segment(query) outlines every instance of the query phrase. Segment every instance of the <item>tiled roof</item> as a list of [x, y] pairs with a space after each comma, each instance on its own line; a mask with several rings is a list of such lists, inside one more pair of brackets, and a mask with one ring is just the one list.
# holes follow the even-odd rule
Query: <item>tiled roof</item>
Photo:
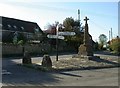
[[15, 34], [18, 33], [20, 34], [18, 35], [23, 34], [27, 39], [28, 37], [31, 38], [30, 36], [33, 36], [34, 33], [38, 33], [43, 34], [43, 32], [40, 27], [39, 27], [37, 23], [33, 22], [25, 21], [17, 19], [5, 17], [1, 17], [0, 15], [0, 19], [2, 20], [0, 24], [0, 31], [2, 28], [2, 41], [12, 41]]
[[39, 27], [37, 23], [33, 22], [25, 21], [17, 19], [5, 17], [2, 17], [2, 24], [1, 25], [3, 30], [17, 31], [22, 32], [27, 32], [34, 33], [35, 31], [35, 29], [38, 29], [42, 34], [43, 32], [40, 27]]

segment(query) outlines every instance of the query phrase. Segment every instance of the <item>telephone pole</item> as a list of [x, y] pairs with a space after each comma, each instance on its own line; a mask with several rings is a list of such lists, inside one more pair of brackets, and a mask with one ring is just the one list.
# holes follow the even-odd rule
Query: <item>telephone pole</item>
[[109, 43], [110, 41], [110, 29], [109, 31]]
[[57, 24], [56, 31], [56, 37], [57, 35], [56, 42], [56, 61], [58, 61], [58, 34], [59, 24]]
[[112, 27], [111, 30], [111, 41], [113, 37], [112, 32]]

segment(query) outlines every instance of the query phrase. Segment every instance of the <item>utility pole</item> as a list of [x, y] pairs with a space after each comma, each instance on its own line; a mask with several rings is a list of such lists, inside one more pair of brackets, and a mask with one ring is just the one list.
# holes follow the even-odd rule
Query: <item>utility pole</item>
[[111, 41], [113, 37], [112, 32], [112, 27], [111, 30]]
[[109, 43], [110, 41], [110, 29], [109, 31]]
[[58, 34], [59, 24], [57, 24], [56, 31], [56, 37], [57, 35], [56, 42], [56, 61], [58, 61]]

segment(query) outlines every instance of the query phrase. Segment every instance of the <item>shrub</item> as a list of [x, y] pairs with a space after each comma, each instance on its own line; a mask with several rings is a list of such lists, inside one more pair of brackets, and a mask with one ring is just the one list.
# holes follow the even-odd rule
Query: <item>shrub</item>
[[112, 39], [110, 43], [110, 47], [115, 53], [120, 54], [120, 38], [114, 38], [116, 39]]
[[20, 42], [19, 40], [17, 44], [19, 45], [23, 45], [24, 41], [22, 40], [20, 40]]

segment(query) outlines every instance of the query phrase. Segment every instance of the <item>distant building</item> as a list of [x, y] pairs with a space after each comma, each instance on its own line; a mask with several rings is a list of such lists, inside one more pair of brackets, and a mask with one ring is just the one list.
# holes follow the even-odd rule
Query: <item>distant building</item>
[[0, 26], [0, 31], [2, 28], [2, 41], [5, 42], [11, 42], [15, 36], [19, 36], [17, 37], [21, 36], [25, 38], [23, 39], [32, 40], [38, 40], [39, 38], [40, 37], [44, 34], [40, 27], [39, 27], [37, 23], [33, 22], [26, 21], [12, 18], [4, 17], [0, 16], [0, 21], [1, 19]]

